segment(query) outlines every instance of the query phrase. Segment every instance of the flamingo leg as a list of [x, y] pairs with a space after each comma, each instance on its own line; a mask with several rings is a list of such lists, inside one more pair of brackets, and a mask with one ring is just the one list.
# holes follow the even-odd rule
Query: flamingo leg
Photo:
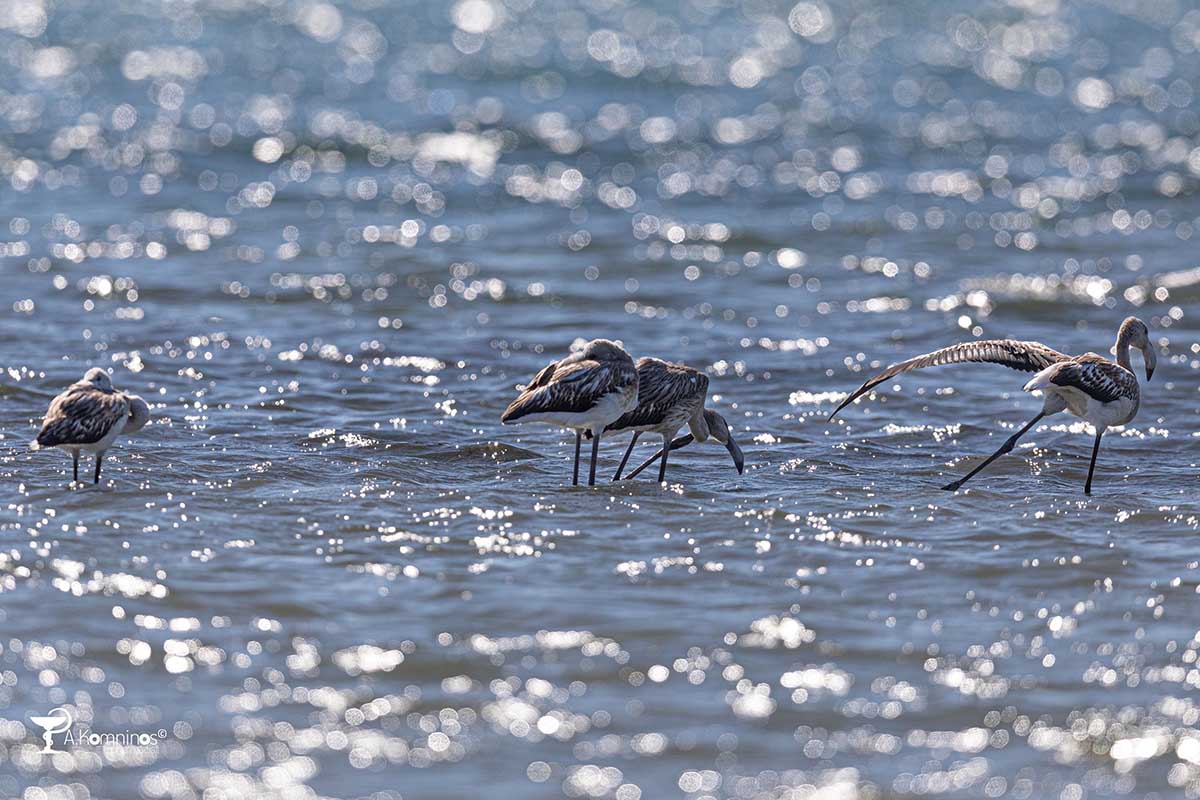
[[613, 482], [620, 480], [622, 472], [626, 466], [632, 452], [637, 441], [641, 434], [640, 430], [634, 433], [617, 470], [612, 479]]
[[[661, 448], [657, 453], [649, 458], [628, 475], [626, 479], [632, 479], [663, 456], [664, 451]], [[690, 434], [686, 434], [671, 441], [670, 446], [670, 450], [676, 450], [688, 445], [694, 441], [694, 437]]]
[[96, 453], [95, 462], [94, 484], [98, 484], [100, 481], [101, 468], [103, 453], [102, 451]]
[[1091, 495], [1091, 491], [1093, 476], [1102, 437], [1104, 431], [1098, 428], [1096, 435], [1089, 468], [1087, 480], [1085, 486], [1085, 495]]
[[1018, 440], [1031, 429], [1045, 416], [1046, 412], [1042, 411], [1020, 430], [1006, 440], [1004, 444], [993, 454], [963, 477], [943, 487], [946, 491], [956, 491], [969, 480], [984, 469], [999, 457], [1012, 451]]
[[577, 486], [579, 483], [579, 467], [581, 446], [582, 434], [582, 430], [577, 430], [576, 435], [573, 480], [572, 485]]
[[662, 455], [660, 465], [658, 480], [659, 484], [664, 483], [669, 453], [671, 449], [671, 440], [664, 434], [663, 439]]
[[593, 435], [588, 486], [595, 486], [595, 480], [598, 457], [598, 451], [602, 431], [593, 429], [592, 434]]
[[79, 480], [79, 473], [78, 475], [80, 454], [78, 449], [73, 450], [73, 481], [78, 484]]

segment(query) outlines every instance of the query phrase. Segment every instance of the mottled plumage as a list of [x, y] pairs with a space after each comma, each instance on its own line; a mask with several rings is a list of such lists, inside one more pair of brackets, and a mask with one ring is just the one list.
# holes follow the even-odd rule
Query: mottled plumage
[[636, 393], [637, 377], [631, 361], [628, 365], [619, 360], [578, 360], [576, 355], [546, 366], [509, 406], [501, 417], [501, 421], [507, 424], [530, 416], [542, 414], [583, 414], [593, 408], [605, 396], [615, 393]]
[[1106, 403], [1112, 402], [1124, 397], [1134, 398], [1138, 396], [1139, 390], [1137, 379], [1132, 372], [1108, 359], [1093, 353], [1089, 353], [1059, 364], [1050, 376], [1050, 380], [1055, 386], [1078, 389], [1094, 399]]
[[580, 445], [583, 431], [590, 431], [597, 438], [593, 443], [589, 485], [594, 485], [595, 468], [598, 457], [598, 439], [605, 426], [636, 406], [638, 401], [638, 375], [632, 359], [624, 349], [610, 340], [598, 339], [589, 342], [573, 354], [542, 369], [503, 413], [501, 421], [506, 424], [522, 421], [538, 421], [576, 430], [575, 483], [578, 484], [578, 466]]
[[1041, 391], [1045, 397], [1042, 411], [1027, 425], [1008, 439], [999, 450], [963, 478], [944, 487], [954, 491], [998, 457], [1012, 450], [1018, 439], [1045, 416], [1066, 411], [1092, 424], [1096, 435], [1085, 491], [1089, 495], [1101, 437], [1108, 427], [1127, 424], [1135, 417], [1141, 403], [1138, 380], [1131, 370], [1129, 351], [1134, 346], [1142, 351], [1145, 360], [1147, 381], [1152, 377], [1157, 358], [1146, 325], [1135, 317], [1129, 317], [1121, 324], [1115, 346], [1116, 362], [1092, 352], [1073, 358], [1035, 342], [1000, 340], [962, 343], [905, 361], [890, 367], [869, 380], [844, 400], [831, 415], [830, 419], [851, 402], [881, 383], [904, 372], [921, 368], [961, 362], [992, 362], [1018, 370], [1038, 372], [1023, 388], [1028, 392]]
[[[724, 419], [716, 412], [704, 408], [709, 382], [706, 375], [690, 367], [644, 356], [636, 364], [639, 386], [638, 405], [607, 426], [605, 432], [632, 431], [633, 436], [613, 480], [619, 480], [641, 432], [658, 433], [663, 439], [663, 447], [657, 454], [633, 471], [629, 477], [634, 477], [660, 457], [659, 482], [664, 481], [668, 453], [693, 441], [704, 441], [711, 437], [726, 445], [740, 474], [745, 460], [740, 449], [734, 440]], [[673, 436], [685, 425], [691, 430], [690, 435], [673, 440]]]
[[119, 431], [123, 428], [129, 415], [129, 403], [122, 394], [97, 390], [77, 383], [53, 400], [44, 419], [43, 426], [37, 437], [37, 443], [43, 447], [53, 447], [63, 445], [91, 445], [100, 441], [115, 428]]
[[78, 460], [81, 451], [96, 454], [95, 482], [98, 483], [103, 454], [120, 434], [138, 432], [149, 420], [149, 407], [142, 398], [115, 390], [107, 373], [101, 368], [91, 368], [82, 379], [69, 387], [51, 402], [35, 442], [40, 447], [58, 447], [69, 450], [73, 454], [75, 480], [78, 481]]
[[956, 363], [995, 363], [1018, 371], [1037, 372], [1052, 364], [1067, 360], [1071, 357], [1036, 342], [1009, 340], [984, 340], [956, 344], [893, 365], [874, 376], [845, 398], [829, 417], [831, 419], [852, 402], [880, 384], [896, 376], [913, 370]]
[[638, 406], [605, 427], [606, 432], [633, 430], [649, 431], [673, 423], [672, 433], [681, 427], [702, 408], [708, 391], [709, 379], [704, 373], [687, 366], [667, 362], [657, 358], [643, 357], [636, 362], [639, 387]]

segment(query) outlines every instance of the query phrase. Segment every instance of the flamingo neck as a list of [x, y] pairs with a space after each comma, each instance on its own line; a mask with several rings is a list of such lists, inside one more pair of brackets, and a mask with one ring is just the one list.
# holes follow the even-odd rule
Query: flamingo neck
[[1119, 331], [1115, 347], [1117, 364], [1126, 369], [1132, 371], [1130, 356], [1130, 341], [1132, 337], [1132, 331], [1124, 326]]

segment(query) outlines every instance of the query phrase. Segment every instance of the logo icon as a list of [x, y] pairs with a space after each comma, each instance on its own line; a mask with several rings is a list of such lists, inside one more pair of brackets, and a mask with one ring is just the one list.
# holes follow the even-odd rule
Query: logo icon
[[54, 754], [64, 752], [54, 749], [52, 736], [57, 733], [62, 733], [70, 728], [73, 720], [69, 712], [63, 707], [56, 707], [45, 716], [35, 716], [30, 718], [32, 722], [45, 731], [42, 736], [45, 745], [39, 753], [43, 754]]

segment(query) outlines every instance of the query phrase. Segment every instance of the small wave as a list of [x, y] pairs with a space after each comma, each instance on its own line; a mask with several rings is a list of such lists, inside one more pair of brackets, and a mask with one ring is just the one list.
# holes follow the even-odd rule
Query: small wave
[[530, 459], [539, 459], [543, 457], [541, 453], [514, 445], [495, 441], [466, 444], [460, 447], [446, 448], [439, 448], [423, 454], [427, 457], [443, 460], [458, 461], [466, 460], [477, 461], [481, 459], [486, 459], [498, 462], [512, 462]]

